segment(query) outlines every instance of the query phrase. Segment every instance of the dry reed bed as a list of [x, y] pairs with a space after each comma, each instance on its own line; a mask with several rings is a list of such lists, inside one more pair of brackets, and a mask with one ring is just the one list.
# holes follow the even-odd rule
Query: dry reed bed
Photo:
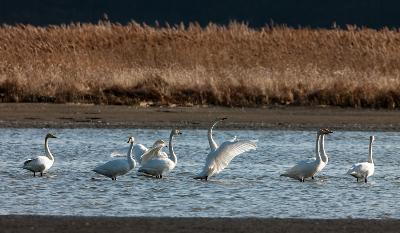
[[152, 103], [159, 105], [177, 104], [182, 105], [261, 106], [276, 104], [311, 105], [330, 105], [350, 107], [398, 108], [400, 103], [400, 31], [387, 29], [377, 30], [349, 27], [345, 29], [296, 29], [285, 27], [269, 27], [253, 29], [239, 23], [232, 23], [227, 26], [210, 25], [204, 28], [197, 25], [166, 27], [152, 27], [135, 23], [123, 25], [101, 22], [97, 24], [79, 24], [43, 27], [23, 26], [0, 26], [0, 100], [10, 102], [80, 102], [112, 104], [129, 104]]

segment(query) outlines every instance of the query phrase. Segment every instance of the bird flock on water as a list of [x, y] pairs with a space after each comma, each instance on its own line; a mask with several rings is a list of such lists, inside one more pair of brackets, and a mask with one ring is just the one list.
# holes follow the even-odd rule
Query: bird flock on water
[[[117, 158], [97, 166], [93, 170], [94, 172], [117, 181], [117, 177], [128, 173], [137, 166], [139, 165], [138, 174], [160, 179], [174, 169], [177, 164], [177, 156], [173, 148], [173, 139], [183, 133], [178, 129], [173, 129], [170, 134], [168, 146], [166, 145], [165, 141], [160, 139], [155, 142], [151, 148], [147, 148], [141, 144], [135, 144], [135, 139], [131, 136], [127, 141], [130, 145], [127, 153], [126, 158]], [[219, 146], [213, 138], [213, 129], [219, 123], [228, 119], [224, 117], [214, 120], [208, 130], [208, 140], [210, 147], [210, 151], [206, 157], [204, 166], [200, 173], [192, 178], [206, 181], [211, 177], [221, 172], [237, 156], [243, 153], [257, 149], [256, 140], [240, 140], [235, 137], [231, 140], [225, 141]], [[318, 130], [315, 146], [315, 158], [311, 158], [299, 161], [293, 166], [281, 174], [281, 176], [292, 178], [303, 182], [307, 179], [312, 178], [328, 164], [328, 157], [325, 151], [324, 144], [324, 136], [333, 133], [330, 129], [324, 128]], [[22, 168], [33, 172], [33, 177], [38, 173], [42, 176], [52, 167], [55, 159], [48, 146], [48, 139], [58, 138], [49, 132], [45, 138], [45, 155], [30, 159], [25, 161]], [[368, 182], [368, 178], [374, 174], [374, 162], [372, 156], [372, 145], [375, 140], [375, 136], [370, 136], [368, 159], [366, 162], [358, 163], [352, 165], [347, 174], [366, 183]], [[162, 151], [163, 147], [168, 147], [169, 153]]]

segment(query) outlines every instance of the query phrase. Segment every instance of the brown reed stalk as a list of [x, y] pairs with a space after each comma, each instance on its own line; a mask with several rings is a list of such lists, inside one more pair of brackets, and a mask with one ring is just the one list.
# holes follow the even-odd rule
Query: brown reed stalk
[[330, 105], [348, 107], [387, 108], [392, 109], [400, 106], [400, 31], [386, 29], [376, 30], [351, 26], [344, 29], [296, 29], [283, 26], [267, 27], [256, 29], [234, 22], [226, 26], [211, 24], [203, 28], [196, 24], [159, 27], [151, 27], [133, 22], [127, 25], [100, 22], [96, 24], [74, 24], [58, 26], [38, 27], [28, 25], [0, 26], [0, 102], [77, 102], [103, 104], [201, 105], [246, 106], [256, 107], [275, 104], [292, 105]]

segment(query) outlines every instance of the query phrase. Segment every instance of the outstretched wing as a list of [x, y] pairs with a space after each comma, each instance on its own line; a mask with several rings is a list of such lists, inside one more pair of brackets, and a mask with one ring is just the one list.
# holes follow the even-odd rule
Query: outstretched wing
[[228, 166], [228, 165], [233, 158], [245, 152], [256, 149], [256, 142], [248, 140], [236, 140], [234, 141], [227, 141], [221, 144], [221, 146], [215, 151], [209, 154], [206, 161], [206, 165], [205, 169], [212, 170], [214, 174], [218, 173]]
[[158, 154], [160, 150], [163, 146], [164, 145], [159, 145], [155, 147], [150, 149], [141, 156], [141, 164], [145, 164], [148, 161], [156, 157], [158, 157]]

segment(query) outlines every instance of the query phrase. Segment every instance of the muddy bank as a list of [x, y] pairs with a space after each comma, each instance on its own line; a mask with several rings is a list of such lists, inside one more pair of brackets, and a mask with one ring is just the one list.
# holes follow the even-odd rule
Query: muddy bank
[[357, 220], [349, 219], [327, 220], [299, 219], [269, 219], [247, 218], [156, 218], [134, 217], [65, 217], [43, 216], [0, 216], [0, 229], [4, 232], [26, 233], [27, 232], [34, 233], [55, 232], [59, 233], [66, 232], [94, 232], [98, 233], [107, 232], [170, 232], [243, 232], [291, 232], [300, 233], [305, 232], [309, 233], [318, 232], [363, 232], [367, 233], [371, 232], [397, 232], [400, 227], [400, 220]]
[[152, 107], [148, 108], [127, 106], [63, 104], [3, 103], [0, 107], [0, 127], [13, 127], [22, 128], [26, 127], [43, 128], [169, 128], [173, 127], [188, 128], [198, 128], [203, 129], [208, 127], [210, 122], [217, 117], [229, 117], [227, 121], [217, 127], [226, 129], [314, 129], [324, 127], [329, 127], [335, 130], [400, 131], [400, 111], [392, 110], [349, 109], [329, 107], [281, 107], [259, 108], [234, 108], [212, 107]]

